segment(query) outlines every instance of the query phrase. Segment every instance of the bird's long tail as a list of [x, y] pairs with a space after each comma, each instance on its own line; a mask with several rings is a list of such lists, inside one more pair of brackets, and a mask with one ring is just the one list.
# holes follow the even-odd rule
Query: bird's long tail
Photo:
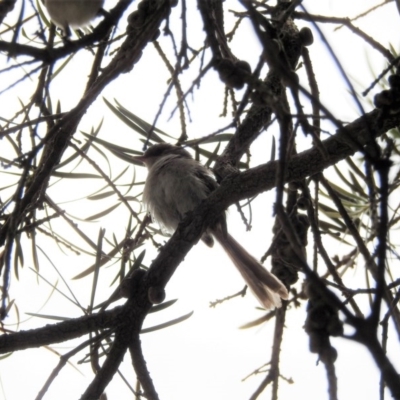
[[212, 231], [216, 239], [224, 249], [242, 276], [248, 286], [258, 300], [266, 309], [277, 308], [281, 307], [281, 299], [288, 299], [288, 292], [285, 286], [277, 277], [267, 270], [252, 256], [228, 233], [224, 233], [220, 227]]

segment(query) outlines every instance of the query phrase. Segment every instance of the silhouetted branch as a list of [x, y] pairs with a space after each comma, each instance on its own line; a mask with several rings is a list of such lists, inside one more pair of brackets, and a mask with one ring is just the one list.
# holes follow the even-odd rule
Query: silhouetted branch
[[129, 348], [132, 360], [132, 363], [136, 373], [137, 378], [142, 386], [145, 395], [148, 400], [158, 400], [159, 398], [155, 388], [149, 372], [146, 365], [146, 361], [143, 354], [142, 349], [141, 342], [138, 335], [132, 338], [132, 342]]

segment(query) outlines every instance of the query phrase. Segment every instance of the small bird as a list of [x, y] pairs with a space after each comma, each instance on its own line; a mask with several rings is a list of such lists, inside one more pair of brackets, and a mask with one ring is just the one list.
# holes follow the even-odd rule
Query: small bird
[[44, 0], [44, 3], [50, 16], [52, 21], [63, 30], [65, 36], [69, 36], [69, 27], [78, 28], [88, 25], [100, 12], [103, 6], [104, 0]]
[[[148, 174], [143, 193], [143, 201], [154, 219], [163, 227], [169, 231], [175, 231], [179, 223], [184, 217], [186, 213], [194, 209], [219, 186], [209, 170], [197, 161], [193, 159], [189, 152], [181, 147], [171, 145], [166, 143], [152, 145], [142, 156], [133, 157], [137, 160], [145, 164], [148, 169]], [[221, 245], [239, 271], [248, 286], [259, 301], [267, 309], [281, 306], [281, 299], [288, 299], [288, 291], [282, 282], [274, 275], [267, 270], [236, 241], [224, 228], [226, 226], [225, 215], [222, 215], [218, 221], [204, 233], [202, 239], [211, 248], [215, 238]]]

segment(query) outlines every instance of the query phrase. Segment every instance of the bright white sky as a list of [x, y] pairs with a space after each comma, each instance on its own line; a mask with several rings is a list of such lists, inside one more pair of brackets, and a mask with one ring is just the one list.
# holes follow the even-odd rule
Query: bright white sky
[[[228, 399], [233, 400], [248, 399], [264, 375], [241, 380], [268, 361], [272, 342], [273, 322], [250, 330], [238, 330], [240, 325], [263, 315], [254, 298], [249, 295], [244, 299], [235, 299], [214, 309], [209, 309], [209, 302], [237, 292], [243, 287], [243, 283], [228, 259], [217, 249], [210, 250], [200, 243], [192, 250], [167, 287], [167, 299], [179, 299], [176, 305], [161, 313], [149, 316], [144, 326], [151, 326], [193, 311], [193, 316], [183, 323], [171, 328], [142, 336], [145, 357], [161, 399], [172, 400]], [[326, 380], [323, 365], [317, 365], [317, 357], [308, 352], [308, 339], [303, 330], [305, 314], [303, 309], [289, 311], [283, 347], [281, 370], [282, 376], [295, 380], [292, 385], [281, 380], [280, 399], [326, 399]], [[151, 45], [147, 47], [141, 60], [131, 73], [123, 76], [106, 89], [102, 96], [111, 101], [115, 99], [146, 121], [151, 122], [161, 102], [168, 77], [168, 71], [152, 69], [157, 56]], [[51, 351], [40, 349], [16, 353], [0, 363], [0, 375], [3, 393], [0, 388], [0, 398], [9, 400], [34, 398], [59, 360]], [[377, 398], [379, 380], [372, 359], [359, 345], [338, 338], [332, 342], [340, 353], [336, 366], [339, 378], [339, 398], [373, 400]], [[334, 41], [333, 46], [352, 80], [366, 88], [372, 79], [371, 67], [376, 74], [384, 64], [380, 55], [343, 29], [333, 34], [334, 25], [326, 25], [321, 28]], [[358, 114], [337, 70], [331, 66], [330, 56], [315, 33], [315, 44], [309, 48], [320, 87], [323, 102], [343, 120], [353, 120]], [[14, 279], [13, 295], [19, 298], [20, 310], [73, 317], [81, 315], [79, 310], [57, 294], [40, 310], [50, 292], [49, 287], [34, 280], [34, 274], [26, 270], [32, 265], [27, 261], [19, 282]], [[270, 234], [273, 193], [266, 193], [254, 202], [252, 214], [257, 215], [251, 232], [247, 233], [234, 209], [230, 211], [230, 231], [255, 257], [261, 257], [271, 239], [264, 236]], [[200, 137], [224, 126], [228, 122], [217, 118], [221, 108], [222, 93], [203, 90], [195, 94], [192, 121], [187, 127], [191, 138]], [[139, 147], [136, 134], [114, 117], [100, 99], [83, 118], [80, 130], [88, 132], [104, 118], [100, 137], [120, 145]], [[86, 55], [81, 53], [53, 83], [53, 93], [60, 98], [63, 112], [74, 106], [84, 87], [90, 63], [82, 63]], [[400, 23], [395, 3], [391, 2], [378, 11], [380, 17], [360, 19], [356, 24], [386, 46], [390, 43], [397, 49]], [[66, 366], [53, 384], [45, 399], [78, 399], [92, 378], [90, 370], [84, 366]], [[379, 0], [321, 1], [304, 0], [304, 4], [310, 13], [337, 16], [354, 16], [376, 4]], [[57, 266], [69, 279], [91, 264], [84, 256], [76, 256], [55, 258]], [[55, 187], [50, 193], [54, 200], [71, 200], [91, 194], [93, 189], [74, 181], [62, 193]], [[248, 27], [249, 40], [244, 43], [233, 42], [233, 48], [236, 56], [256, 60], [259, 47], [256, 37]], [[253, 165], [264, 160], [263, 155], [270, 153], [271, 135], [262, 135], [252, 147]], [[106, 390], [110, 399], [133, 399], [131, 394], [118, 376]], [[115, 213], [102, 222], [110, 239], [114, 231], [122, 238], [126, 223]], [[91, 277], [72, 283], [84, 307], [90, 302]], [[95, 213], [105, 206], [95, 205], [89, 210], [82, 210], [82, 202], [64, 204], [72, 214], [82, 217]], [[115, 272], [110, 268], [102, 271], [100, 276], [105, 292], [98, 295], [98, 303], [108, 297], [114, 288], [106, 289]], [[179, 131], [177, 117], [169, 123], [166, 111], [157, 126], [171, 134]], [[42, 256], [40, 272], [53, 282], [57, 279], [49, 263]], [[99, 224], [82, 224], [86, 232], [91, 232], [93, 241], [97, 240]], [[127, 356], [122, 371], [127, 379], [134, 382], [130, 361]], [[20, 327], [26, 329], [52, 322], [39, 319], [32, 319]], [[201, 85], [212, 88], [219, 80], [216, 73], [211, 73]], [[157, 252], [148, 247], [145, 261], [148, 265]], [[53, 346], [60, 354], [69, 351], [74, 345]], [[198, 15], [192, 15], [188, 25], [203, 25]], [[198, 48], [202, 38], [191, 38], [191, 45]], [[9, 100], [4, 104], [0, 104], [5, 111], [14, 106]], [[138, 181], [144, 179], [144, 169], [137, 169]], [[230, 8], [240, 9], [236, 1], [228, 1]], [[362, 273], [361, 269], [354, 271], [354, 281]], [[268, 389], [259, 399], [270, 399]], [[115, 2], [106, 0], [105, 9], [110, 8]], [[174, 101], [169, 100], [166, 110], [173, 109]], [[188, 7], [195, 11], [195, 2], [188, 1]], [[188, 86], [192, 76], [182, 80]], [[334, 243], [340, 253], [341, 247]]]

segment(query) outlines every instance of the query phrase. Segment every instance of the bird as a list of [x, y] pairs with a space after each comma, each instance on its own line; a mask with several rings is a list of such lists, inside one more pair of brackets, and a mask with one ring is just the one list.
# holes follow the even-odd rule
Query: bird
[[[153, 218], [162, 228], [172, 232], [176, 230], [180, 221], [184, 218], [186, 213], [193, 210], [219, 186], [210, 170], [194, 159], [188, 151], [182, 147], [160, 142], [148, 148], [143, 155], [134, 157], [135, 160], [144, 164], [148, 170], [143, 192], [143, 202]], [[279, 308], [282, 304], [281, 299], [288, 299], [288, 291], [284, 284], [274, 275], [266, 269], [235, 240], [227, 231], [225, 212], [214, 225], [208, 228], [202, 236], [202, 240], [211, 248], [214, 243], [214, 237], [218, 241], [242, 276], [247, 285], [261, 304], [266, 309]]]
[[54, 24], [62, 28], [65, 37], [70, 35], [69, 27], [78, 28], [87, 25], [101, 12], [104, 0], [44, 0], [44, 4]]

